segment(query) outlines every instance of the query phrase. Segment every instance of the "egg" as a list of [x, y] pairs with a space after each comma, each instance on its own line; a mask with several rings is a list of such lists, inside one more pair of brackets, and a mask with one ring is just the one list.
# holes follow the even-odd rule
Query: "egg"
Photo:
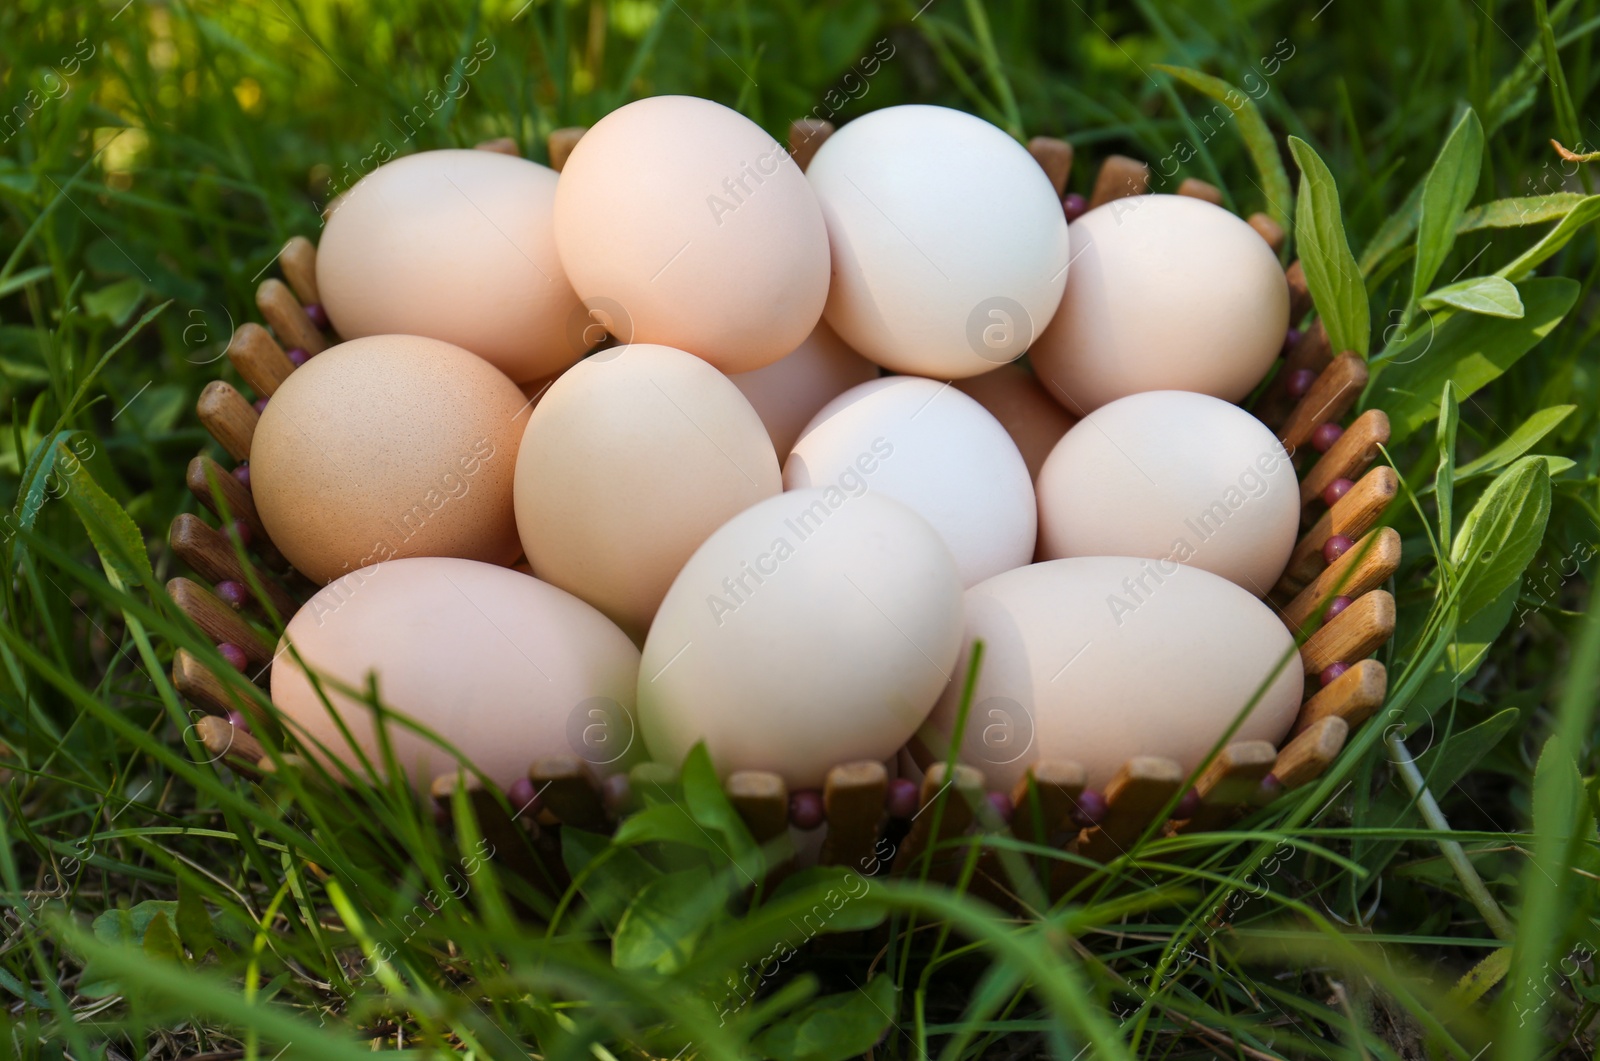
[[936, 530], [909, 509], [877, 494], [852, 495], [839, 490], [802, 489], [766, 499], [734, 517], [707, 539], [680, 572], [663, 602], [643, 648], [637, 700], [641, 733], [653, 758], [676, 766], [701, 739], [719, 771], [768, 770], [780, 774], [791, 788], [818, 787], [835, 764], [861, 760], [882, 760], [894, 754], [921, 724], [949, 681], [961, 637], [961, 589], [954, 561]]
[[1198, 569], [1137, 558], [1100, 556], [1056, 560], [1009, 571], [968, 590], [965, 595], [965, 643], [952, 682], [931, 714], [925, 743], [937, 749], [953, 734], [973, 644], [981, 640], [985, 647], [963, 733], [960, 758], [984, 772], [987, 787], [1007, 791], [1039, 760], [1072, 760], [1083, 766], [1088, 786], [1102, 789], [1131, 756], [1165, 756], [1192, 771], [1254, 699], [1254, 705], [1230, 739], [1281, 741], [1294, 721], [1305, 681], [1292, 636], [1269, 607], [1227, 580]]
[[1002, 424], [1016, 445], [1034, 480], [1053, 447], [1077, 420], [1051, 398], [1024, 364], [1014, 363], [984, 374], [954, 381], [953, 385], [981, 405]]
[[784, 147], [747, 118], [712, 101], [682, 96], [659, 96], [636, 101], [608, 114], [585, 133], [564, 165], [555, 201], [555, 239], [568, 275], [585, 303], [602, 311], [608, 330], [622, 342], [666, 345], [689, 351], [728, 373], [750, 371], [771, 363], [798, 347], [819, 320], [829, 284], [828, 238], [814, 193]]
[[936, 106], [906, 105], [877, 110], [847, 123], [824, 142], [805, 171], [826, 217], [834, 274], [824, 316], [846, 344], [874, 362], [898, 372], [947, 379], [977, 375], [1020, 357], [1055, 315], [1069, 271], [1068, 234], [1062, 206], [1049, 179], [1025, 148], [1002, 130], [970, 114]]
[[801, 431], [822, 406], [852, 386], [878, 377], [878, 367], [850, 350], [825, 323], [820, 322], [810, 335], [792, 352], [770, 365], [750, 372], [734, 374], [730, 378], [753, 406], [766, 426], [780, 462], [787, 457]]
[[[538, 758], [577, 755], [602, 777], [642, 757], [633, 716], [639, 656], [634, 644], [600, 613], [568, 593], [510, 569], [457, 558], [414, 558], [390, 561], [349, 573], [312, 596], [289, 622], [271, 671], [271, 697], [304, 747], [336, 773], [335, 760], [364, 775], [363, 758], [386, 777], [372, 710], [361, 697], [371, 675], [381, 703], [452, 745], [499, 787], [508, 789]], [[420, 791], [435, 777], [458, 769], [455, 757], [409, 727], [391, 719], [386, 728], [396, 762]], [[306, 674], [315, 674], [338, 716], [332, 714]], [[340, 732], [340, 721], [350, 732], [354, 745]]]
[[573, 366], [550, 386], [529, 417], [515, 469], [515, 514], [523, 548], [536, 576], [583, 598], [640, 641], [677, 572], [707, 537], [735, 514], [782, 489], [778, 463], [762, 420], [731, 381], [704, 361], [681, 350], [638, 343], [603, 351]]
[[1145, 195], [1118, 199], [1088, 212], [1070, 225], [1073, 264], [1057, 314], [1029, 351], [1032, 362], [1051, 395], [1079, 417], [1113, 400], [1146, 390], [1187, 390], [1233, 401], [1244, 399], [1269, 370], [1282, 347], [1288, 323], [1288, 290], [1284, 272], [1268, 244], [1245, 222], [1225, 209], [1191, 196]]
[[1003, 426], [979, 404], [947, 383], [914, 377], [889, 377], [858, 385], [824, 406], [802, 433], [784, 467], [785, 489], [824, 488], [850, 495], [874, 493], [901, 502], [925, 518], [939, 532], [954, 556], [964, 587], [1030, 561], [1034, 551], [1037, 521], [1033, 487], [1025, 462]]
[[513, 471], [526, 417], [525, 400], [517, 385], [483, 359], [443, 341], [415, 336], [387, 335], [350, 340], [317, 355], [287, 378], [270, 400], [253, 434], [250, 459], [254, 503], [273, 543], [298, 570], [317, 584], [388, 559], [419, 556], [451, 556], [510, 565], [520, 553], [512, 506]]
[[1262, 597], [1277, 583], [1296, 541], [1301, 510], [1299, 485], [1291, 460], [1274, 434], [1250, 413], [1221, 399], [1184, 391], [1158, 391], [1131, 395], [1100, 407], [1071, 429], [1053, 449], [1037, 480], [1041, 556], [1046, 559], [1103, 555], [1125, 555], [1170, 560], [1215, 573]]
[[380, 166], [353, 185], [330, 214], [318, 248], [316, 271], [320, 296], [334, 328], [347, 339], [384, 334], [412, 334], [446, 341], [478, 354], [518, 383], [555, 373], [576, 361], [585, 349], [571, 340], [572, 320], [584, 312], [557, 256], [552, 223], [558, 175], [543, 165], [491, 151], [439, 149], [406, 156]]

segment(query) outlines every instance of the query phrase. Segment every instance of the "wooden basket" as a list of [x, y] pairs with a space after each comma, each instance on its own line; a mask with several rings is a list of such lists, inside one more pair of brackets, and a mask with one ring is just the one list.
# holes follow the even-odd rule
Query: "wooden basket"
[[[924, 760], [925, 776], [914, 794], [879, 762], [846, 762], [830, 771], [820, 796], [823, 864], [868, 866], [886, 835], [895, 837], [894, 872], [903, 872], [928, 845], [974, 828], [1002, 828], [1003, 818], [986, 807], [1014, 807], [1009, 828], [1020, 837], [1061, 846], [1093, 861], [1110, 862], [1150, 829], [1157, 815], [1176, 808], [1165, 832], [1215, 831], [1250, 809], [1319, 777], [1340, 752], [1350, 731], [1376, 712], [1386, 696], [1386, 667], [1371, 656], [1393, 635], [1396, 605], [1383, 588], [1400, 563], [1400, 536], [1377, 523], [1399, 486], [1392, 467], [1369, 467], [1390, 433], [1382, 410], [1363, 413], [1315, 461], [1300, 459], [1318, 426], [1343, 420], [1368, 380], [1365, 359], [1352, 351], [1335, 354], [1319, 321], [1296, 340], [1254, 408], [1300, 465], [1303, 534], [1268, 601], [1298, 638], [1308, 688], [1297, 720], [1281, 750], [1265, 740], [1227, 745], [1180, 797], [1189, 773], [1169, 758], [1131, 757], [1101, 793], [1085, 792], [1083, 768], [1070, 761], [1040, 761], [1010, 794], [987, 794], [980, 770]], [[232, 535], [192, 514], [179, 515], [170, 529], [173, 549], [201, 579], [222, 587], [221, 595], [184, 576], [168, 583], [171, 598], [237, 665], [264, 681], [274, 651], [273, 640], [241, 615], [260, 608], [251, 579], [283, 622], [317, 588], [293, 572], [271, 543], [252, 503], [246, 467], [259, 412], [236, 387], [220, 379], [206, 386], [196, 406], [201, 422], [239, 468], [237, 476], [202, 454], [189, 465], [187, 483], [206, 510], [232, 521]], [[650, 763], [600, 784], [580, 757], [564, 756], [534, 762], [528, 772], [539, 810], [516, 825], [498, 793], [473, 792], [483, 830], [498, 848], [543, 861], [546, 880], [563, 877], [550, 832], [563, 824], [608, 833], [644, 786], [671, 785], [672, 770]], [[252, 322], [239, 328], [226, 352], [239, 376], [259, 398], [271, 396], [301, 360], [337, 342], [313, 321], [320, 316], [313, 243], [296, 236], [278, 257], [285, 282], [270, 278], [257, 289], [257, 305], [270, 330]], [[210, 715], [196, 728], [213, 755], [247, 771], [269, 772], [273, 765], [233, 711], [238, 701], [197, 658], [180, 649], [174, 657], [173, 680], [181, 693]], [[806, 826], [818, 818], [814, 794], [794, 800], [777, 774], [747, 770], [727, 777], [724, 788], [758, 842], [770, 842], [791, 825], [798, 804]], [[1101, 166], [1088, 207], [1149, 190], [1149, 167], [1128, 157], [1110, 156]], [[1058, 139], [1034, 138], [1027, 147], [1062, 194], [1072, 165], [1072, 146]], [[790, 127], [790, 147], [802, 168], [833, 129], [827, 122], [801, 121]], [[1299, 263], [1288, 267], [1292, 322], [1299, 323], [1313, 307]], [[583, 129], [561, 129], [549, 138], [550, 162], [559, 171]], [[1263, 213], [1247, 220], [1275, 249], [1282, 247], [1284, 231]], [[1060, 862], [1054, 883], [1057, 892], [1084, 876], [1081, 863]], [[1189, 178], [1177, 192], [1221, 203], [1215, 187]], [[1337, 534], [1356, 543], [1330, 564], [1324, 558], [1324, 545]], [[232, 543], [237, 537], [255, 554], [248, 577]], [[458, 782], [455, 774], [436, 779], [434, 797], [448, 797]], [[1324, 491], [1339, 479], [1355, 482], [1329, 507]], [[516, 155], [515, 142], [500, 139], [477, 146]], [[1335, 663], [1349, 668], [1319, 689], [1319, 677]], [[1347, 598], [1342, 611], [1324, 622], [1324, 611], [1337, 596]], [[525, 838], [530, 818], [544, 835], [531, 845]], [[920, 814], [937, 797], [945, 806], [941, 813]]]

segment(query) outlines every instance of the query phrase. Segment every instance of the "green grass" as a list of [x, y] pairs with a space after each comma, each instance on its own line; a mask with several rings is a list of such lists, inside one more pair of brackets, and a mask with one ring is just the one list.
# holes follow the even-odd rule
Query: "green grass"
[[[931, 3], [596, 2], [167, 4], [15, 2], [0, 7], [5, 146], [0, 157], [0, 493], [5, 499], [0, 639], [0, 738], [10, 749], [0, 828], [2, 1057], [354, 1057], [379, 1048], [492, 1057], [847, 1057], [947, 1057], [1592, 1057], [1600, 1011], [1595, 705], [1600, 619], [1585, 618], [1600, 536], [1595, 228], [1574, 212], [1570, 238], [1529, 271], [1519, 262], [1596, 183], [1590, 167], [1560, 161], [1548, 142], [1596, 148], [1597, 0], [1444, 2]], [[253, 317], [253, 287], [289, 235], [317, 233], [320, 206], [384, 155], [511, 135], [535, 158], [551, 128], [591, 122], [630, 97], [690, 91], [734, 105], [775, 133], [804, 114], [836, 120], [906, 100], [958, 105], [1018, 133], [1067, 135], [1080, 152], [1073, 187], [1087, 192], [1094, 159], [1112, 151], [1182, 164], [1157, 191], [1191, 175], [1222, 185], [1235, 209], [1292, 212], [1271, 164], [1300, 180], [1285, 137], [1300, 137], [1337, 183], [1299, 191], [1299, 253], [1326, 256], [1319, 300], [1347, 335], [1370, 329], [1377, 370], [1369, 396], [1404, 425], [1389, 453], [1408, 494], [1392, 517], [1406, 544], [1387, 713], [1361, 729], [1333, 772], [1224, 834], [1147, 842], [1058, 904], [1007, 916], [974, 895], [919, 879], [805, 875], [748, 893], [763, 859], [697, 763], [619, 839], [568, 843], [582, 887], [552, 900], [488, 856], [465, 802], [446, 831], [402, 789], [326, 786], [309, 770], [257, 785], [209, 764], [167, 675], [175, 646], [218, 658], [166, 601], [166, 526], [190, 506], [181, 469], [208, 441], [191, 412], [235, 325]], [[832, 888], [860, 889], [752, 998], [729, 982], [796, 937], [794, 923]], [[1436, 288], [1506, 270], [1517, 284], [1521, 321], [1462, 311]], [[1262, 119], [1206, 120], [1214, 102], [1158, 66], [1201, 69], [1247, 92]], [[963, 840], [952, 854], [1008, 849], [1023, 872], [1056, 856], [992, 837]], [[1439, 153], [1469, 107], [1482, 128], [1482, 150]], [[894, 50], [869, 79], [857, 62]]]

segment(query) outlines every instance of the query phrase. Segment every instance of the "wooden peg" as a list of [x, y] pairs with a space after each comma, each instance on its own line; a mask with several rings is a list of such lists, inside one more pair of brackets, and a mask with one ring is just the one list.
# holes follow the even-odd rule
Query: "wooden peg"
[[436, 802], [448, 809], [458, 788], [465, 788], [480, 835], [492, 846], [494, 859], [507, 867], [512, 873], [550, 895], [558, 894], [569, 883], [563, 870], [558, 881], [552, 879], [551, 868], [536, 856], [528, 835], [495, 791], [485, 786], [479, 777], [460, 772], [436, 776], [430, 786], [430, 794]]
[[1300, 787], [1320, 776], [1337, 757], [1347, 738], [1349, 728], [1344, 720], [1336, 715], [1329, 715], [1307, 728], [1285, 746], [1279, 754], [1272, 773], [1286, 791]]
[[235, 461], [243, 461], [248, 459], [254, 431], [259, 421], [259, 415], [254, 408], [232, 385], [217, 379], [208, 384], [202, 391], [197, 401], [196, 410], [202, 425]]
[[1336, 596], [1358, 598], [1381, 585], [1397, 570], [1401, 557], [1401, 537], [1393, 527], [1385, 527], [1369, 533], [1319, 575], [1283, 609], [1282, 617], [1292, 632], [1304, 632], [1318, 612]]
[[1356, 663], [1347, 671], [1307, 700], [1302, 706], [1291, 735], [1295, 737], [1326, 717], [1339, 716], [1353, 730], [1373, 714], [1382, 704], [1385, 698], [1387, 674], [1383, 662], [1369, 658]]
[[316, 277], [316, 246], [304, 236], [295, 236], [288, 241], [279, 257], [280, 269], [293, 292], [303, 305], [321, 303]]
[[1177, 793], [1187, 773], [1177, 762], [1159, 757], [1139, 756], [1127, 761], [1104, 790], [1108, 810], [1099, 825], [1084, 830], [1079, 842], [1080, 853], [1096, 861], [1107, 862], [1125, 853], [1160, 811]]
[[1368, 369], [1364, 360], [1348, 352], [1337, 357], [1323, 371], [1292, 411], [1277, 436], [1291, 456], [1296, 454], [1309, 443], [1313, 433], [1319, 425], [1340, 420], [1359, 397], [1368, 380]]
[[586, 127], [564, 127], [553, 130], [549, 135], [547, 144], [551, 168], [559, 172], [563, 169], [574, 148], [586, 131]]
[[1288, 565], [1274, 593], [1287, 599], [1296, 594], [1326, 566], [1322, 553], [1323, 547], [1332, 535], [1342, 535], [1356, 542], [1371, 529], [1398, 492], [1398, 474], [1386, 464], [1371, 469], [1303, 535], [1292, 552]]
[[186, 482], [191, 492], [204, 507], [221, 519], [242, 521], [250, 530], [253, 550], [267, 566], [275, 570], [285, 570], [288, 565], [272, 544], [255, 508], [250, 490], [209, 457], [202, 455], [192, 459], [186, 470]]
[[253, 322], [247, 322], [239, 327], [231, 340], [227, 351], [230, 362], [249, 387], [259, 396], [270, 397], [294, 370], [295, 366], [265, 328]]
[[[1252, 213], [1247, 219], [1247, 223], [1264, 239], [1275, 255], [1281, 252], [1286, 240], [1286, 234], [1282, 226], [1268, 215], [1262, 212]], [[1291, 322], [1300, 318], [1291, 316]]]
[[1180, 831], [1189, 833], [1211, 831], [1222, 827], [1255, 797], [1262, 780], [1272, 769], [1278, 757], [1278, 751], [1269, 740], [1240, 741], [1226, 746], [1196, 780], [1195, 788], [1200, 797], [1200, 803], [1194, 814], [1179, 826]]
[[269, 279], [258, 285], [256, 296], [257, 306], [276, 335], [286, 347], [303, 349], [308, 355], [316, 355], [329, 347], [329, 341], [311, 320], [291, 290], [279, 280]]
[[1013, 788], [1011, 795], [1014, 809], [1011, 824], [1013, 833], [1019, 838], [1045, 844], [1066, 827], [1085, 786], [1085, 772], [1079, 763], [1063, 760], [1042, 760], [1033, 764]]
[[1111, 155], [1105, 159], [1097, 175], [1093, 191], [1088, 206], [1092, 209], [1119, 198], [1147, 194], [1149, 187], [1149, 168], [1145, 163], [1122, 155]]
[[172, 671], [173, 684], [180, 694], [197, 706], [213, 715], [224, 716], [231, 710], [243, 710], [246, 706], [241, 697], [232, 692], [219, 676], [186, 649], [180, 648], [174, 652]]
[[724, 786], [726, 794], [758, 845], [765, 845], [785, 833], [788, 827], [788, 792], [782, 777], [776, 773], [752, 770], [735, 772], [729, 775]]
[[227, 580], [241, 583], [255, 593], [249, 575], [254, 576], [279, 619], [286, 622], [299, 607], [299, 602], [264, 571], [251, 565], [247, 573], [227, 536], [191, 513], [183, 513], [175, 518], [170, 530], [169, 541], [176, 555], [204, 579], [213, 583]]
[[819, 862], [825, 865], [843, 865], [861, 873], [872, 860], [880, 825], [885, 815], [884, 803], [888, 784], [887, 772], [882, 762], [862, 761], [837, 766], [830, 770], [825, 780], [823, 794], [828, 830]]
[[1297, 259], [1286, 269], [1286, 279], [1289, 285], [1290, 299], [1290, 308], [1289, 321], [1291, 327], [1297, 326], [1313, 308], [1313, 303], [1301, 261]]
[[1308, 370], [1320, 374], [1333, 359], [1333, 353], [1322, 320], [1312, 322], [1299, 339], [1286, 353], [1278, 372], [1257, 404], [1255, 410], [1259, 418], [1270, 427], [1275, 428], [1283, 423], [1298, 404], [1298, 400], [1289, 394], [1289, 383], [1299, 371]]
[[802, 171], [806, 169], [816, 152], [835, 130], [834, 124], [825, 120], [813, 119], [797, 119], [790, 124], [788, 134], [788, 142], [791, 155]]
[[521, 153], [516, 140], [511, 137], [501, 137], [480, 142], [474, 145], [474, 149], [496, 153], [514, 157], [521, 157]]
[[[924, 776], [920, 796], [920, 807], [894, 861], [892, 874], [902, 875], [919, 870], [920, 855], [929, 847], [963, 833], [973, 823], [975, 802], [983, 797], [983, 777], [980, 771], [963, 764], [956, 764], [953, 772], [947, 772], [947, 762], [937, 762], [930, 765]], [[930, 869], [930, 877], [943, 878], [949, 868], [949, 859], [936, 859]], [[935, 818], [938, 828], [935, 834]], [[935, 806], [936, 800], [943, 805]]]
[[274, 659], [274, 646], [269, 640], [213, 594], [189, 578], [180, 576], [169, 581], [166, 586], [169, 595], [180, 610], [198, 625], [215, 644], [231, 643], [240, 648], [251, 665], [258, 670], [251, 680], [261, 677]]
[[1223, 197], [1219, 188], [1208, 182], [1190, 177], [1183, 180], [1176, 191], [1177, 195], [1201, 199], [1219, 207], [1223, 206]]
[[1355, 419], [1334, 444], [1311, 468], [1302, 481], [1300, 489], [1302, 506], [1307, 506], [1320, 499], [1327, 486], [1340, 478], [1356, 479], [1370, 465], [1390, 436], [1390, 421], [1382, 409], [1370, 409]]
[[217, 759], [226, 759], [231, 767], [253, 774], [259, 774], [258, 762], [267, 757], [265, 749], [249, 731], [234, 725], [225, 718], [214, 715], [207, 715], [197, 720], [195, 726], [196, 734], [204, 747]]
[[1314, 677], [1336, 662], [1352, 664], [1367, 657], [1388, 641], [1394, 631], [1396, 617], [1394, 598], [1387, 591], [1373, 590], [1356, 599], [1351, 605], [1311, 636], [1302, 646], [1300, 651], [1306, 674]]
[[1074, 157], [1074, 150], [1071, 144], [1059, 138], [1039, 136], [1029, 140], [1027, 146], [1028, 151], [1043, 170], [1054, 188], [1058, 199], [1064, 196]]
[[598, 785], [587, 763], [575, 756], [567, 755], [540, 759], [531, 766], [528, 775], [545, 808], [560, 822], [589, 832], [608, 833], [612, 826], [605, 812]]

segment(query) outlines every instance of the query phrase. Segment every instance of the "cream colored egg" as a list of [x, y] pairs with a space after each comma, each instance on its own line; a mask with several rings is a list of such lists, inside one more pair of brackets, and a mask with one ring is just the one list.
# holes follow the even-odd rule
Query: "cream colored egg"
[[641, 99], [612, 112], [585, 133], [563, 168], [555, 205], [555, 240], [574, 287], [619, 341], [668, 345], [694, 353], [727, 373], [750, 371], [778, 360], [803, 342], [820, 317], [829, 284], [827, 234], [812, 190], [784, 147], [743, 115], [708, 100], [679, 95]]
[[1046, 559], [1106, 555], [1132, 555], [1187, 564], [1219, 575], [1262, 597], [1276, 584], [1296, 543], [1301, 505], [1298, 480], [1288, 454], [1270, 430], [1250, 413], [1223, 400], [1184, 391], [1155, 391], [1128, 396], [1098, 408], [1064, 436], [1047, 459], [1037, 482], [1041, 556]]
[[652, 625], [641, 663], [638, 698], [640, 730], [654, 759], [675, 765], [702, 739], [719, 771], [768, 770], [782, 775], [791, 787], [818, 787], [831, 767], [847, 761], [887, 759], [915, 732], [950, 679], [961, 636], [961, 592], [954, 562], [936, 531], [911, 510], [887, 498], [805, 489], [768, 499], [735, 516], [704, 543], [680, 572]]
[[1070, 226], [1073, 265], [1056, 318], [1030, 350], [1031, 360], [1050, 394], [1079, 417], [1117, 398], [1149, 390], [1187, 390], [1239, 402], [1269, 371], [1282, 346], [1288, 322], [1288, 291], [1284, 273], [1269, 245], [1245, 222], [1224, 209], [1197, 198], [1173, 195], [1146, 195], [1115, 200], [1086, 213]]
[[1068, 274], [1068, 235], [1062, 207], [1052, 185], [1030, 154], [1004, 131], [972, 115], [941, 107], [905, 104], [872, 112], [846, 124], [821, 145], [806, 172], [826, 217], [834, 273], [824, 316], [845, 342], [867, 358], [895, 371], [944, 379], [974, 376], [1020, 357], [1055, 315]]
[[825, 323], [821, 322], [797, 349], [765, 368], [729, 376], [761, 417], [771, 437], [780, 462], [786, 458], [803, 428], [826, 403], [853, 386], [878, 377], [878, 367], [850, 350]]
[[[1282, 740], [1296, 716], [1305, 677], [1290, 633], [1270, 608], [1230, 582], [1198, 569], [1124, 557], [1087, 557], [1052, 561], [1010, 571], [965, 592], [966, 639], [955, 673], [964, 677], [974, 642], [983, 641], [984, 653], [963, 735], [961, 758], [984, 771], [987, 787], [1008, 792], [1031, 764], [1042, 759], [1075, 761], [1085, 768], [1088, 786], [1102, 789], [1126, 760], [1139, 755], [1168, 757], [1188, 769], [1196, 767], [1248, 706], [1250, 712], [1229, 740]], [[958, 682], [949, 687], [929, 719], [935, 748], [953, 732], [962, 690]]]
[[1031, 560], [1035, 546], [1036, 512], [1033, 488], [1026, 464], [1003, 426], [979, 404], [947, 383], [906, 376], [882, 378], [854, 387], [823, 407], [802, 434], [784, 466], [785, 489], [817, 487], [853, 496], [869, 492], [901, 502], [925, 518], [941, 534], [955, 558], [965, 587]]
[[316, 281], [328, 315], [339, 334], [349, 339], [382, 334], [411, 334], [440, 339], [472, 351], [520, 383], [561, 371], [585, 352], [572, 338], [583, 312], [556, 252], [552, 223], [557, 177], [553, 170], [530, 161], [490, 151], [440, 150], [410, 155], [382, 165], [355, 184], [332, 210], [318, 248]]
[[454, 556], [500, 564], [513, 563], [519, 551], [512, 506], [512, 484], [517, 452], [527, 415], [521, 390], [488, 362], [450, 344], [429, 338], [389, 335], [350, 340], [321, 353], [294, 372], [271, 398], [252, 437], [250, 461], [254, 501], [272, 541], [297, 569], [318, 584], [387, 559], [418, 556]]
[[590, 602], [637, 640], [642, 640], [653, 615], [681, 567], [708, 536], [736, 513], [781, 490], [781, 479], [772, 444], [758, 415], [728, 378], [697, 357], [673, 348], [644, 344], [606, 350], [569, 369], [546, 392], [530, 416], [516, 468], [516, 523], [526, 555], [537, 576]]
[[[327, 766], [335, 759], [364, 776], [363, 758], [384, 774], [374, 714], [362, 698], [370, 674], [376, 681], [381, 704], [442, 738], [503, 789], [524, 776], [537, 758], [577, 755], [604, 776], [642, 757], [633, 718], [639, 654], [631, 641], [599, 612], [566, 592], [509, 569], [451, 557], [393, 560], [348, 574], [315, 594], [290, 621], [271, 672], [271, 699], [288, 719], [290, 731]], [[418, 789], [425, 790], [435, 776], [456, 772], [457, 760], [437, 743], [393, 720], [387, 726], [396, 761]], [[332, 715], [306, 675], [306, 667], [318, 678], [339, 716]], [[341, 733], [338, 719], [350, 730], [355, 746]]]
[[1016, 445], [1034, 480], [1053, 447], [1077, 420], [1059, 404], [1052, 400], [1026, 365], [1015, 363], [984, 374], [954, 381], [953, 385], [981, 405], [1002, 424]]

